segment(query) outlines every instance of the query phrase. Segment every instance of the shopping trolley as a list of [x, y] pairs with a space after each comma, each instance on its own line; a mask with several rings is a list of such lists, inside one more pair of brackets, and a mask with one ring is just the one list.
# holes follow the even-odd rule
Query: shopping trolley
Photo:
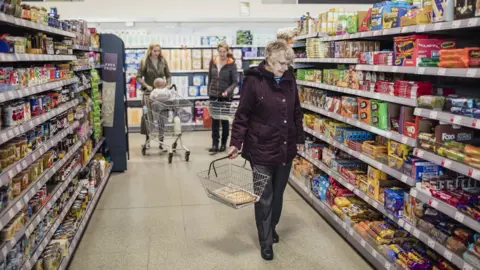
[[215, 163], [230, 158], [228, 157], [221, 158], [211, 162], [208, 169], [197, 174], [200, 179], [205, 190], [208, 196], [213, 199], [233, 208], [238, 209], [245, 207], [259, 201], [268, 180], [268, 175], [261, 173], [252, 166], [252, 170], [246, 168], [246, 160], [243, 165], [234, 165], [231, 161], [216, 167]]
[[225, 101], [211, 100], [209, 103], [208, 109], [210, 114], [213, 119], [218, 120], [227, 120], [232, 121], [234, 118], [237, 108], [238, 107], [237, 102], [229, 102]]
[[171, 96], [166, 100], [156, 100], [150, 97], [145, 97], [146, 115], [145, 123], [148, 139], [142, 147], [142, 154], [146, 156], [146, 151], [151, 141], [157, 142], [160, 147], [165, 147], [168, 152], [168, 162], [171, 163], [174, 155], [178, 151], [185, 151], [185, 160], [189, 162], [190, 150], [183, 144], [182, 137], [182, 132], [181, 123], [191, 120], [192, 116], [191, 111], [189, 112], [184, 108], [190, 108], [194, 105], [189, 101], [177, 94], [175, 84], [170, 89], [176, 90], [171, 92]]

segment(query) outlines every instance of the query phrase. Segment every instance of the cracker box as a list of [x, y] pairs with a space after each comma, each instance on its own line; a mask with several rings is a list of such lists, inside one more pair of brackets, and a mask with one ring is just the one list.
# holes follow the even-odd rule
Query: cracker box
[[371, 125], [378, 127], [378, 128], [386, 130], [388, 127], [388, 115], [387, 111], [388, 103], [383, 101], [376, 100], [372, 100], [370, 101], [371, 107]]
[[416, 66], [420, 62], [420, 58], [427, 58], [438, 57], [440, 49], [451, 49], [456, 48], [456, 44], [454, 40], [434, 39], [429, 39], [427, 35], [413, 35], [409, 36], [394, 37], [395, 57], [394, 66]]
[[464, 19], [470, 18], [475, 16], [476, 10], [478, 8], [476, 4], [477, 0], [455, 0], [454, 14], [454, 18], [455, 20]]
[[446, 13], [445, 15], [447, 0], [434, 0], [432, 4], [432, 22], [442, 22], [446, 20]]

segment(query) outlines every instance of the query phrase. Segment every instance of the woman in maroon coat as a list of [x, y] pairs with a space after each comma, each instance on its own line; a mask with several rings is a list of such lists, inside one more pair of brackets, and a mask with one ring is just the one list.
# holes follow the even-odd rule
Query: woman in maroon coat
[[273, 260], [273, 254], [272, 245], [280, 240], [275, 230], [280, 218], [283, 202], [283, 196], [289, 177], [292, 162], [297, 152], [297, 145], [304, 144], [303, 115], [299, 100], [295, 77], [293, 71], [289, 66], [295, 57], [294, 52], [284, 40], [277, 40], [268, 44], [265, 50], [265, 61], [255, 68], [246, 71], [241, 92], [240, 103], [233, 122], [231, 144], [229, 151], [230, 158], [235, 158], [241, 148], [243, 157], [251, 161], [256, 170], [269, 176], [268, 182], [260, 199], [255, 205], [255, 215], [262, 257], [266, 260]]

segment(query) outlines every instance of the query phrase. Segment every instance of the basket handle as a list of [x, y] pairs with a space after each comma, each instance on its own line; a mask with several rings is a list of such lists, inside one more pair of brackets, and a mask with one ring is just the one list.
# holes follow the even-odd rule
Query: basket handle
[[[212, 161], [209, 166], [208, 175], [209, 177], [210, 175], [212, 167], [215, 174], [215, 177], [218, 177], [218, 175], [216, 171], [215, 164], [214, 166], [215, 162], [216, 162], [227, 159], [231, 157], [231, 155], [230, 155], [223, 157]], [[237, 155], [241, 155], [241, 152], [238, 152]]]
[[177, 88], [175, 84], [172, 84], [170, 88], [169, 87], [170, 90], [173, 89], [176, 91], [177, 91]]

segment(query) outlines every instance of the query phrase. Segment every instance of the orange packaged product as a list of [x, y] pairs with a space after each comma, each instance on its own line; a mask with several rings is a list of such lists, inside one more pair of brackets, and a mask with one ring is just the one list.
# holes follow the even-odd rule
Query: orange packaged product
[[466, 49], [443, 49], [439, 51], [439, 54], [440, 58], [448, 56], [464, 56], [465, 50]]
[[441, 61], [438, 63], [438, 67], [443, 68], [467, 68], [468, 66], [467, 62], [463, 61]]
[[468, 59], [468, 66], [471, 67], [479, 67], [480, 65], [480, 47], [471, 47], [469, 48], [465, 48], [465, 55]]

